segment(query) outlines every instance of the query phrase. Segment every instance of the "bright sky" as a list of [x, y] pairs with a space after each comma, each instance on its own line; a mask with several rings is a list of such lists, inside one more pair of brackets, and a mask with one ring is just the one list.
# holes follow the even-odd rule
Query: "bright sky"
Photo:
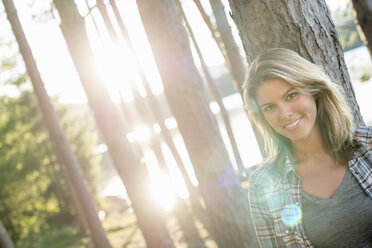
[[346, 7], [346, 5], [351, 1], [349, 0], [326, 0], [326, 2], [328, 5], [331, 11], [334, 10], [338, 9], [342, 9]]
[[[50, 20], [46, 22], [35, 22], [31, 17], [35, 12], [35, 10], [31, 10], [23, 0], [16, 0], [15, 2], [20, 19], [41, 73], [47, 89], [50, 95], [60, 94], [60, 101], [64, 103], [75, 103], [86, 102], [86, 98], [74, 69], [62, 36], [58, 26], [58, 20]], [[130, 55], [124, 46], [119, 54], [116, 47], [114, 49], [108, 40], [106, 31], [102, 27], [103, 23], [97, 11], [93, 11], [93, 15], [103, 37], [104, 48], [100, 42], [91, 17], [86, 18], [88, 33], [103, 76], [106, 80], [107, 86], [114, 101], [119, 101], [119, 97], [117, 89], [120, 88], [124, 94], [129, 92], [123, 81], [130, 81], [130, 76], [135, 77], [138, 75], [133, 74], [124, 79], [119, 77], [121, 68], [126, 67], [129, 74], [134, 71], [133, 64], [128, 58]], [[152, 84], [152, 88], [155, 93], [159, 93], [162, 89], [161, 83], [150, 48], [147, 41], [134, 0], [129, 1], [118, 1], [117, 3], [144, 70], [149, 80]], [[186, 15], [189, 17], [190, 23], [194, 28], [195, 34], [202, 50], [207, 64], [214, 65], [223, 63], [223, 59], [206, 26], [207, 25], [203, 25], [202, 18], [198, 15], [198, 11], [191, 1], [187, 0], [184, 5]], [[76, 0], [80, 5], [79, 11], [84, 15], [88, 12], [84, 0]], [[37, 6], [44, 7], [42, 1], [36, 1]], [[130, 98], [130, 93], [125, 96]], [[45, 0], [47, 4], [50, 1]]]
[[[86, 102], [86, 98], [74, 69], [62, 36], [58, 26], [58, 21], [52, 19], [46, 22], [35, 22], [30, 16], [40, 13], [34, 9], [32, 11], [24, 0], [16, 0], [15, 3], [25, 32], [31, 46], [47, 89], [51, 95], [60, 94], [60, 101], [64, 103], [75, 103]], [[101, 69], [101, 73], [106, 80], [108, 88], [112, 97], [115, 101], [119, 101], [118, 88], [122, 91], [127, 99], [131, 98], [130, 92], [123, 82], [123, 80], [129, 82], [131, 77], [137, 77], [130, 72], [134, 72], [133, 64], [128, 57], [131, 57], [125, 47], [120, 48], [120, 54], [109, 43], [99, 15], [94, 15], [95, 20], [103, 34], [105, 47], [101, 46], [91, 18], [87, 18], [87, 27], [96, 55], [98, 61]], [[126, 26], [135, 46], [136, 52], [141, 60], [145, 72], [152, 84], [152, 90], [158, 93], [162, 90], [160, 78], [156, 69], [155, 63], [143, 29], [135, 2], [135, 0], [117, 1], [117, 2]], [[222, 64], [224, 61], [218, 49], [192, 0], [183, 0], [183, 7], [187, 17], [192, 27], [205, 60], [208, 65], [215, 65]], [[343, 8], [347, 4], [348, 0], [326, 0], [331, 9]], [[81, 14], [86, 15], [87, 11], [86, 7], [85, 0], [75, 0], [79, 5]], [[50, 0], [36, 1], [36, 8], [48, 8]], [[127, 78], [122, 78], [119, 70], [124, 67], [128, 68]], [[202, 1], [207, 13], [211, 15], [211, 10], [207, 0]], [[240, 42], [237, 31], [231, 19], [229, 20], [233, 27], [233, 31], [238, 43]], [[193, 50], [193, 54], [197, 65], [200, 64], [194, 51]], [[95, 0], [88, 0], [92, 7], [95, 3]], [[227, 0], [223, 0], [223, 4], [227, 5]], [[97, 10], [92, 12], [97, 14]], [[122, 59], [127, 57], [127, 61]]]

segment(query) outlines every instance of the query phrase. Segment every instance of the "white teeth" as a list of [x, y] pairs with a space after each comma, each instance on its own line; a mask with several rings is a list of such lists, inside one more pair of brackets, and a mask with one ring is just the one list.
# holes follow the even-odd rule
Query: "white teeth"
[[291, 128], [297, 125], [299, 122], [301, 118], [299, 118], [299, 119], [285, 126], [287, 128]]

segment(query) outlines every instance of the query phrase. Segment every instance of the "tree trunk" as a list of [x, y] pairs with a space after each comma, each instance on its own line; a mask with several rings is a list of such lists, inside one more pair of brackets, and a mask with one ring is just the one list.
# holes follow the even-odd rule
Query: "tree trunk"
[[60, 26], [73, 61], [88, 99], [90, 107], [94, 113], [98, 128], [105, 142], [114, 165], [125, 186], [140, 227], [144, 236], [146, 242], [149, 247], [174, 247], [173, 243], [166, 228], [163, 215], [160, 209], [150, 199], [147, 185], [148, 177], [146, 171], [126, 137], [125, 123], [117, 108], [112, 102], [102, 79], [99, 74], [87, 36], [84, 21], [78, 12], [77, 8], [73, 0], [54, 0], [54, 3], [59, 13], [61, 20]]
[[[54, 183], [58, 184], [55, 191], [57, 201], [58, 201], [60, 209], [68, 207], [62, 196], [62, 186], [61, 182], [58, 177], [58, 174], [62, 173], [64, 181], [66, 185], [73, 206], [76, 212], [75, 213], [76, 219], [78, 223], [81, 233], [85, 236], [90, 236], [90, 231], [89, 224], [84, 213], [84, 210], [79, 200], [79, 197], [73, 189], [73, 185], [69, 177], [66, 169], [66, 165], [56, 163], [52, 156], [52, 150], [51, 152], [48, 145], [45, 141], [45, 147], [46, 147], [50, 162], [48, 169], [50, 176]], [[59, 170], [58, 172], [56, 166], [54, 165], [59, 166]]]
[[372, 0], [352, 0], [354, 11], [353, 13], [355, 18], [355, 23], [360, 36], [363, 42], [368, 48], [370, 54], [372, 59]]
[[[154, 114], [151, 110], [147, 101], [140, 94], [137, 87], [135, 86], [135, 82], [130, 82], [129, 84], [135, 100], [133, 102], [135, 110], [137, 114], [139, 123], [147, 125], [151, 131], [151, 136], [148, 142], [157, 159], [160, 171], [165, 175], [168, 181], [171, 179], [171, 173], [166, 163], [166, 161], [161, 148], [162, 141], [159, 135], [153, 131], [152, 126], [156, 121]], [[189, 247], [196, 247], [201, 248], [205, 247], [204, 243], [199, 234], [191, 215], [190, 215], [185, 201], [176, 195], [175, 200], [176, 204], [174, 206], [173, 211], [184, 238]], [[110, 37], [114, 43], [118, 43], [117, 36], [111, 22], [105, 5], [103, 0], [98, 0], [97, 4], [106, 26], [109, 32]], [[132, 119], [127, 108], [126, 104], [123, 101], [122, 106], [128, 118]], [[132, 128], [134, 127], [132, 120], [131, 120]], [[150, 91], [148, 94], [152, 94]], [[164, 133], [167, 130], [163, 130]], [[189, 178], [185, 178], [186, 181]]]
[[65, 179], [66, 186], [68, 190], [70, 198], [72, 202], [76, 212], [75, 212], [77, 220], [78, 220], [80, 229], [83, 235], [92, 235], [92, 232], [90, 232], [89, 224], [87, 218], [84, 213], [84, 207], [79, 201], [79, 194], [78, 196], [76, 192], [74, 192], [74, 186], [70, 179], [68, 175], [68, 171], [66, 169], [64, 164], [60, 164], [60, 170], [62, 174]]
[[13, 242], [12, 241], [1, 221], [0, 219], [0, 247], [5, 248], [14, 248]]
[[227, 111], [223, 103], [222, 98], [219, 92], [206, 64], [203, 57], [192, 30], [184, 13], [180, 1], [179, 4], [179, 9], [183, 19], [185, 23], [186, 28], [190, 36], [193, 43], [195, 49], [198, 55], [201, 65], [206, 81], [206, 83], [214, 99], [217, 103], [220, 109], [220, 113], [225, 126], [226, 130], [233, 152], [234, 156], [237, 166], [238, 172], [240, 175], [244, 175], [245, 171], [238, 148], [233, 132], [229, 116]]
[[110, 3], [113, 9], [114, 14], [119, 25], [121, 33], [125, 40], [127, 45], [134, 56], [136, 65], [137, 72], [140, 76], [141, 80], [146, 92], [151, 111], [156, 121], [160, 126], [162, 138], [165, 140], [174, 157], [182, 175], [190, 195], [191, 202], [193, 210], [196, 214], [203, 214], [203, 208], [201, 204], [201, 198], [200, 193], [197, 188], [194, 187], [186, 170], [185, 164], [183, 162], [181, 156], [176, 147], [172, 136], [170, 131], [164, 123], [165, 116], [160, 106], [159, 102], [151, 90], [150, 85], [146, 77], [144, 72], [141, 67], [138, 56], [133, 52], [135, 51], [126, 29], [123, 21], [119, 13], [115, 0], [110, 0]]
[[247, 224], [249, 219], [248, 204], [246, 197], [239, 185], [239, 180], [234, 173], [216, 123], [208, 104], [205, 90], [201, 78], [193, 61], [186, 32], [175, 0], [137, 0], [140, 15], [158, 67], [164, 86], [164, 91], [183, 138], [193, 164], [206, 205], [211, 226], [210, 230], [219, 247], [250, 247], [250, 231]]
[[[242, 86], [244, 79], [245, 75], [245, 68], [240, 66], [242, 65], [244, 66], [241, 56], [239, 59], [240, 61], [237, 60], [233, 61], [229, 61], [232, 59], [235, 49], [230, 49], [227, 55], [227, 50], [223, 40], [222, 39], [221, 34], [218, 30], [216, 26], [213, 26], [211, 21], [209, 17], [205, 11], [200, 1], [201, 0], [193, 0], [200, 13], [205, 23], [210, 31], [212, 36], [220, 50], [224, 58], [226, 67], [227, 67], [233, 80], [233, 84], [235, 88], [241, 95], [243, 97]], [[216, 20], [218, 17], [220, 22], [215, 24], [217, 25], [223, 23], [227, 21], [224, 12], [223, 15], [225, 16], [221, 16], [218, 12], [215, 15]], [[231, 34], [230, 28], [229, 30], [222, 28], [220, 29], [228, 31], [227, 32], [221, 32], [224, 34], [225, 40], [230, 40], [233, 36], [229, 37], [229, 33]], [[235, 45], [236, 48], [235, 41], [232, 39], [234, 43], [228, 48], [230, 48]], [[233, 63], [237, 67], [235, 68], [231, 67]], [[238, 51], [240, 57], [240, 52]], [[228, 28], [228, 22], [227, 25]]]
[[[150, 108], [144, 98], [140, 95], [138, 90], [134, 83], [135, 82], [130, 82], [131, 90], [134, 96], [133, 105], [134, 103], [135, 110], [138, 115], [139, 119], [139, 123], [146, 124], [152, 130], [150, 140], [148, 141], [149, 147], [154, 153], [156, 157], [161, 173], [165, 176], [168, 181], [171, 179], [171, 173], [166, 163], [166, 161], [161, 148], [161, 143], [162, 141], [158, 133], [153, 132], [151, 127], [155, 120], [155, 118], [150, 110]], [[184, 199], [182, 199], [176, 194], [174, 207], [172, 212], [175, 216], [186, 243], [187, 243], [190, 248], [194, 247], [201, 248], [205, 247], [203, 240], [201, 239], [194, 222], [188, 210]]]
[[216, 22], [217, 29], [219, 33], [219, 35], [223, 42], [228, 58], [229, 58], [230, 68], [234, 81], [235, 86], [238, 90], [238, 91], [243, 97], [242, 86], [244, 82], [246, 71], [246, 67], [243, 60], [238, 47], [233, 37], [233, 35], [225, 13], [224, 7], [220, 0], [210, 0], [210, 2], [212, 9]]
[[354, 92], [346, 66], [341, 46], [338, 39], [335, 27], [328, 9], [324, 0], [316, 1], [299, 1], [241, 0], [229, 0], [230, 6], [232, 10], [232, 16], [239, 30], [246, 54], [248, 64], [261, 52], [270, 48], [281, 47], [291, 49], [297, 52], [302, 56], [312, 62], [320, 66], [329, 76], [332, 80], [342, 86], [353, 113], [354, 119], [357, 125], [364, 125], [364, 123], [356, 101]]
[[4, 216], [3, 220], [6, 221], [7, 229], [8, 230], [14, 235], [16, 234], [16, 230], [14, 222], [13, 224], [11, 208], [9, 207], [8, 206], [6, 202], [6, 198], [5, 194], [1, 191], [0, 192], [0, 199], [2, 210], [0, 213], [0, 215], [2, 211], [4, 213], [3, 217]]
[[48, 130], [52, 145], [58, 160], [61, 166], [66, 166], [66, 170], [69, 178], [70, 178], [77, 195], [79, 195], [81, 202], [81, 204], [85, 210], [86, 218], [89, 224], [92, 240], [97, 247], [111, 247], [104, 230], [99, 220], [95, 203], [92, 196], [89, 191], [80, 167], [75, 156], [72, 151], [58, 118], [45, 89], [30, 48], [28, 44], [20, 23], [13, 1], [9, 0], [4, 0], [3, 2], [8, 18], [17, 41], [29, 75], [42, 112], [45, 124]]

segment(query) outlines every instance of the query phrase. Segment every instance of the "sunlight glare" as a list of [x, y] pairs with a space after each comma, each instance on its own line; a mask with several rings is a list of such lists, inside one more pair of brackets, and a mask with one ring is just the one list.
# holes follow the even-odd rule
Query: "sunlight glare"
[[100, 190], [100, 194], [102, 197], [111, 196], [117, 196], [123, 199], [127, 199], [128, 196], [127, 193], [126, 189], [120, 177], [118, 176], [112, 179], [106, 184], [104, 189], [101, 192]]
[[120, 13], [122, 17], [131, 40], [140, 63], [142, 67], [146, 77], [150, 85], [153, 94], [157, 95], [163, 92], [163, 87], [162, 83], [152, 52], [151, 48], [148, 42], [146, 34], [143, 27], [136, 3], [133, 1], [117, 1], [118, 8]]
[[162, 133], [161, 132], [161, 128], [159, 124], [158, 123], [154, 123], [153, 125], [153, 129], [156, 134]]
[[135, 134], [133, 132], [129, 132], [127, 135], [127, 138], [130, 143], [134, 143], [136, 140]]
[[[183, 199], [187, 198], [189, 197], [189, 193], [188, 191], [182, 175], [173, 156], [173, 155], [170, 150], [169, 147], [164, 144], [162, 144], [162, 150], [169, 170], [171, 175], [171, 179], [172, 183], [176, 190], [179, 196]], [[182, 166], [184, 165], [180, 165], [178, 166]]]
[[177, 128], [177, 122], [175, 118], [173, 117], [169, 117], [171, 118], [167, 118], [165, 121], [165, 124], [168, 129], [173, 129]]
[[[194, 34], [206, 64], [210, 66], [215, 65], [224, 64], [224, 59], [216, 43], [213, 39], [210, 31], [207, 26], [204, 22], [200, 14], [198, 9], [192, 1], [186, 1], [182, 3], [185, 14]], [[200, 67], [200, 62], [195, 50], [192, 45], [192, 52], [196, 65]]]
[[[121, 100], [120, 93], [126, 102], [133, 98], [130, 88], [128, 84], [131, 83], [136, 76], [134, 66], [132, 62], [133, 58], [127, 48], [120, 44], [116, 44], [110, 40], [108, 32], [104, 25], [102, 18], [95, 8], [91, 11], [93, 16], [87, 16], [86, 18], [87, 31], [90, 43], [93, 49], [96, 63], [105, 82], [111, 98], [115, 102], [120, 102]], [[97, 25], [98, 31], [95, 25]]]
[[189, 176], [191, 181], [194, 186], [198, 186], [199, 184], [197, 179], [191, 162], [186, 148], [182, 137], [179, 133], [178, 135], [174, 137], [174, 142], [180, 155], [183, 162], [185, 166], [185, 168]]
[[141, 143], [145, 143], [145, 142], [149, 141], [150, 137], [151, 137], [151, 133], [149, 128], [148, 127], [143, 125], [144, 126], [141, 126], [137, 127], [134, 131], [135, 140]]
[[174, 192], [173, 187], [170, 187], [170, 182], [168, 178], [161, 172], [159, 168], [154, 154], [151, 150], [145, 153], [145, 159], [147, 168], [149, 172], [150, 178], [150, 190], [156, 201], [161, 205], [164, 210], [169, 212], [173, 209], [174, 203]]
[[79, 10], [80, 15], [85, 16], [89, 13], [89, 8], [84, 0], [75, 0], [75, 2], [77, 6], [78, 12]]

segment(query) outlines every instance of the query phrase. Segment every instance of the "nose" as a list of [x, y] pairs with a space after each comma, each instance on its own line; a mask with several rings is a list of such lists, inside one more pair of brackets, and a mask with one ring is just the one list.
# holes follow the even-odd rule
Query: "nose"
[[282, 120], [286, 120], [291, 119], [293, 113], [291, 108], [289, 104], [283, 104], [279, 106], [280, 116], [280, 117]]

